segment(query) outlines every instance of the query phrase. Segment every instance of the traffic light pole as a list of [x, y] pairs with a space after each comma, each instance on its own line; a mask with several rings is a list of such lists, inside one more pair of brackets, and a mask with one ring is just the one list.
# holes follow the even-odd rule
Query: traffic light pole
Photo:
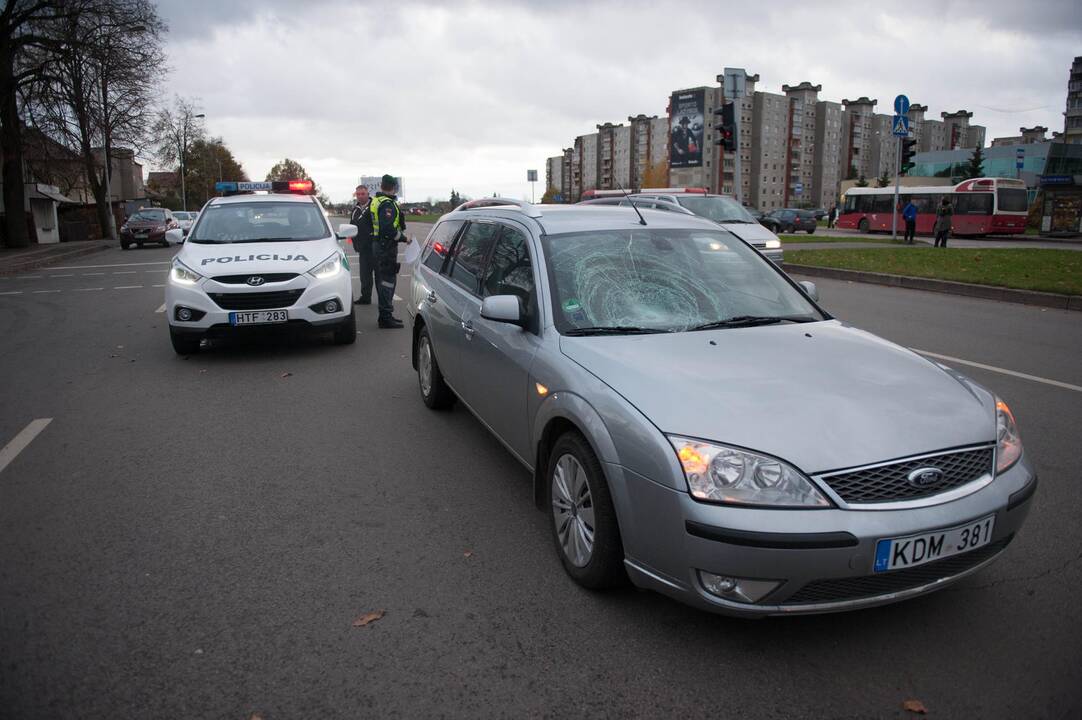
[[897, 140], [896, 164], [895, 177], [894, 197], [892, 208], [892, 242], [896, 242], [899, 192], [901, 165], [901, 159], [903, 147], [903, 137], [899, 136]]

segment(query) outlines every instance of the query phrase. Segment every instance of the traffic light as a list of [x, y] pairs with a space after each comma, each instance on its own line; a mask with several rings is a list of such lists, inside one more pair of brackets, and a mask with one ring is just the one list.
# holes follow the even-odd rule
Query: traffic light
[[734, 116], [735, 108], [735, 104], [730, 102], [722, 106], [720, 113], [722, 121], [713, 128], [718, 131], [719, 136], [715, 143], [717, 145], [722, 145], [725, 151], [735, 151], [737, 144], [737, 140], [735, 130], [735, 120]]
[[913, 159], [916, 153], [915, 147], [917, 143], [917, 139], [902, 138], [901, 143], [900, 175], [906, 175], [915, 165]]

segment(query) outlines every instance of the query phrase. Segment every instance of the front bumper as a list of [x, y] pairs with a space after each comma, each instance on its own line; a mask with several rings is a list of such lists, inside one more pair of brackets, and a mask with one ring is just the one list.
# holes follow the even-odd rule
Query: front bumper
[[[283, 283], [268, 283], [259, 287], [219, 283], [206, 277], [193, 286], [181, 286], [169, 280], [165, 294], [166, 314], [171, 330], [179, 333], [225, 335], [235, 332], [272, 330], [276, 328], [293, 328], [304, 325], [318, 328], [335, 325], [349, 318], [352, 311], [352, 290], [349, 272], [343, 272], [334, 277], [321, 280], [303, 274]], [[235, 327], [230, 324], [230, 312], [244, 312], [250, 308], [227, 309], [219, 306], [207, 293], [230, 293], [240, 295], [251, 293], [300, 291], [299, 297], [287, 304], [277, 304], [273, 307], [261, 307], [257, 309], [286, 309], [290, 322]], [[205, 313], [197, 320], [184, 322], [177, 319], [176, 310], [179, 306]], [[333, 313], [316, 312], [310, 307], [332, 299], [338, 300], [341, 310]]]
[[120, 232], [120, 239], [130, 243], [142, 243], [146, 242], [153, 243], [160, 243], [165, 242], [165, 231], [148, 231], [145, 235], [140, 231], [138, 234], [130, 230]]
[[[634, 584], [656, 590], [693, 606], [713, 612], [750, 617], [844, 611], [894, 602], [935, 591], [984, 567], [1005, 548], [1022, 526], [1034, 495], [1036, 476], [1024, 458], [984, 488], [945, 504], [901, 510], [774, 510], [712, 505], [694, 501], [688, 493], [667, 488], [620, 466], [610, 465], [606, 468], [627, 491], [626, 511], [621, 520], [627, 567]], [[996, 515], [991, 543], [975, 550], [902, 570], [876, 574], [873, 569], [876, 541], [961, 525], [991, 515]], [[781, 581], [780, 585], [756, 603], [735, 602], [710, 594], [701, 584], [699, 570], [730, 577]]]

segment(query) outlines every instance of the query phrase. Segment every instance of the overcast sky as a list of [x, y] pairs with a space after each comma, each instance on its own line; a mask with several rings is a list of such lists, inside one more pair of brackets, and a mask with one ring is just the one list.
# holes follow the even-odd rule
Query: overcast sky
[[[879, 100], [877, 112], [890, 112], [895, 94], [929, 106], [929, 117], [964, 108], [974, 112], [973, 123], [988, 126], [988, 140], [1039, 124], [1062, 131], [1067, 79], [1073, 57], [1082, 54], [1082, 15], [1077, 0], [941, 0], [937, 2], [828, 2], [773, 0], [743, 3], [708, 3], [625, 0], [594, 2], [509, 0], [499, 3], [368, 2], [327, 0], [159, 0], [160, 13], [168, 24], [167, 51], [172, 69], [168, 92], [198, 99], [210, 135], [221, 135], [253, 179], [262, 179], [274, 162], [286, 156], [301, 162], [334, 201], [348, 199], [359, 175], [403, 175], [406, 200], [445, 199], [453, 187], [471, 197], [493, 194], [529, 198], [528, 167], [539, 170], [538, 197], [544, 190], [544, 161], [602, 122], [622, 122], [635, 113], [664, 115], [670, 90], [714, 83], [726, 65], [760, 74], [759, 91], [780, 92], [782, 84], [821, 83], [820, 99], [836, 101], [865, 95]], [[728, 9], [738, 6], [754, 13], [740, 16]]]

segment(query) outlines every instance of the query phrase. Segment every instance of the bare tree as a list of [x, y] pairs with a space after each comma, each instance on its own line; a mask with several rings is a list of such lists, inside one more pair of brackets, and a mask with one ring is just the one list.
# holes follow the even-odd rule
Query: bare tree
[[25, 85], [40, 78], [46, 72], [40, 61], [27, 61], [27, 55], [34, 50], [48, 50], [55, 46], [47, 31], [51, 26], [62, 21], [79, 7], [77, 0], [5, 0], [0, 15], [0, 142], [3, 152], [3, 165], [2, 174], [5, 215], [4, 225], [6, 242], [11, 247], [25, 247], [30, 243], [23, 209], [26, 203], [24, 183], [22, 138], [19, 93]]
[[24, 102], [31, 120], [82, 158], [89, 189], [95, 198], [100, 226], [107, 237], [116, 239], [115, 217], [112, 208], [112, 161], [117, 146], [125, 146], [135, 152], [144, 144], [149, 129], [146, 109], [155, 99], [165, 69], [160, 37], [166, 30], [149, 0], [84, 0], [87, 4], [80, 13], [73, 13], [50, 26], [51, 47], [40, 49], [41, 65], [48, 71], [27, 87]]
[[155, 152], [158, 160], [165, 166], [178, 166], [182, 193], [182, 209], [187, 210], [186, 183], [192, 146], [197, 141], [205, 142], [205, 129], [199, 120], [205, 116], [197, 110], [194, 100], [177, 96], [172, 107], [165, 107], [159, 111], [153, 126], [153, 132], [156, 138]]

